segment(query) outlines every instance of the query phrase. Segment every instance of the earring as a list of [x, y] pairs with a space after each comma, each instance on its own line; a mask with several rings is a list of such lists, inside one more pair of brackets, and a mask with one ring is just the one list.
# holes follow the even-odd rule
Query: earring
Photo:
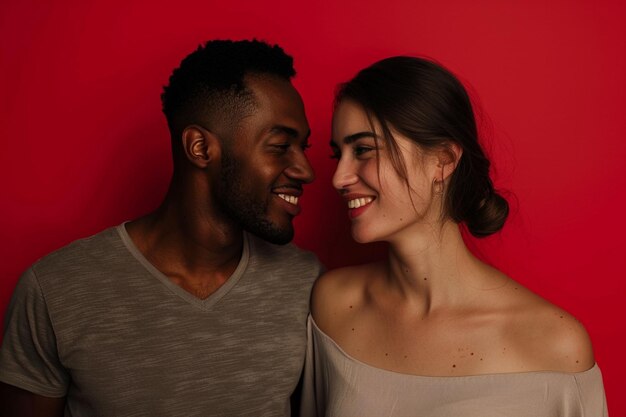
[[443, 195], [444, 189], [444, 181], [440, 180], [433, 179], [433, 194], [436, 195]]

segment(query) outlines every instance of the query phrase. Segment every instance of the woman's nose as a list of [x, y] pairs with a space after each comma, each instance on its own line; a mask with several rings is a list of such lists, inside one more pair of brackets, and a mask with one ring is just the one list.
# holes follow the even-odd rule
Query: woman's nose
[[358, 177], [355, 172], [350, 162], [346, 160], [340, 159], [338, 163], [335, 171], [333, 175], [332, 182], [335, 189], [340, 190], [345, 189], [351, 185], [355, 184], [358, 180]]

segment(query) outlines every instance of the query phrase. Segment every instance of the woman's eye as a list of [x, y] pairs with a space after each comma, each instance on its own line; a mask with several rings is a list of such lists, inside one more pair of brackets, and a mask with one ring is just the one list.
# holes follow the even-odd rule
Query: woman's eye
[[360, 156], [366, 154], [366, 153], [371, 151], [375, 149], [374, 148], [365, 146], [358, 146], [354, 148], [354, 153], [356, 156]]
[[[361, 146], [355, 146], [352, 151], [353, 155], [358, 158], [359, 157], [363, 156], [369, 152], [374, 150], [377, 148], [369, 146], [365, 146], [359, 145]], [[342, 156], [341, 152], [337, 149], [332, 149], [331, 155], [329, 156], [331, 159], [335, 159], [339, 160]]]

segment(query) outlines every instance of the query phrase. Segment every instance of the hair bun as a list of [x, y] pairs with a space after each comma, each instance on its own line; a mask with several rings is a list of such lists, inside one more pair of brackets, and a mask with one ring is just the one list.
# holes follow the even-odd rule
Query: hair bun
[[504, 225], [509, 213], [509, 205], [506, 199], [493, 190], [486, 198], [482, 200], [478, 208], [468, 213], [465, 222], [471, 234], [476, 237], [486, 237], [499, 231]]

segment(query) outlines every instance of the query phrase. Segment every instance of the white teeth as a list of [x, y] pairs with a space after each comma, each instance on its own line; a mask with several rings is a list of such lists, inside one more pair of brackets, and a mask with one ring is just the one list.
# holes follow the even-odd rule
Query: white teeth
[[299, 197], [294, 196], [290, 195], [282, 194], [278, 194], [279, 197], [291, 204], [296, 205], [298, 204]]
[[363, 198], [358, 198], [351, 200], [348, 201], [348, 205], [349, 209], [358, 208], [367, 204], [368, 204], [373, 201], [373, 197], [367, 197]]

